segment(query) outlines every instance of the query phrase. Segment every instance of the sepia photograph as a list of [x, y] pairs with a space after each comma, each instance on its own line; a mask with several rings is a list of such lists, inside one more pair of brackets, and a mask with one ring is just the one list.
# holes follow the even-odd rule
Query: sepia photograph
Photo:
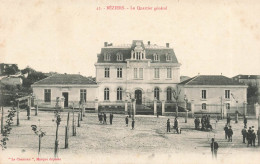
[[40, 163], [75, 164], [81, 163], [106, 164], [134, 164], [159, 163], [166, 164], [191, 163], [227, 163], [241, 164], [248, 163], [259, 164], [260, 158], [260, 2], [256, 0], [247, 1], [243, 0], [72, 0], [0, 0], [0, 117], [1, 121], [0, 148], [0, 164], [32, 164]]

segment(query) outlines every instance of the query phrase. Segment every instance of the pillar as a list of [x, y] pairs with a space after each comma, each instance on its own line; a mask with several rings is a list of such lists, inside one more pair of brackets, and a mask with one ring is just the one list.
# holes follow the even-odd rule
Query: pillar
[[194, 102], [192, 99], [191, 104], [191, 113], [193, 117], [194, 115], [195, 107]]
[[60, 105], [61, 109], [64, 109], [64, 104], [65, 98], [63, 96], [60, 100]]
[[125, 113], [127, 116], [128, 112], [128, 102], [129, 101], [125, 100]]
[[154, 103], [154, 115], [157, 115], [157, 100], [155, 98]]
[[224, 104], [223, 105], [222, 107], [223, 111], [223, 118], [227, 118], [227, 110]]
[[244, 112], [243, 113], [245, 117], [247, 114], [247, 103], [246, 102], [242, 103], [244, 104]]
[[254, 106], [256, 119], [258, 118], [259, 114], [259, 104], [257, 102]]
[[162, 117], [165, 113], [165, 100], [162, 100]]
[[187, 106], [187, 102], [185, 100], [184, 109], [186, 113], [185, 119], [185, 123], [187, 123], [188, 113]]
[[96, 97], [95, 102], [95, 111], [97, 114], [98, 110], [98, 99]]
[[134, 99], [133, 102], [133, 119], [136, 114], [136, 99]]

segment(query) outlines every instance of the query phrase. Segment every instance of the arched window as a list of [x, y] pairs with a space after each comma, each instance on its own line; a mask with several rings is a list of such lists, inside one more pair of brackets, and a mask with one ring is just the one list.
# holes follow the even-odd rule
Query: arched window
[[206, 110], [206, 103], [202, 103], [202, 109]]
[[154, 61], [159, 61], [159, 55], [158, 54], [154, 54]]
[[117, 88], [117, 100], [122, 100], [122, 88]]
[[172, 89], [171, 88], [167, 88], [167, 101], [171, 101], [172, 99]]
[[121, 53], [117, 53], [117, 61], [122, 61], [123, 59], [123, 54]]
[[109, 88], [105, 88], [104, 91], [104, 100], [109, 100]]
[[158, 87], [157, 86], [154, 90], [154, 97], [158, 100], [160, 100], [159, 94], [160, 96], [159, 91], [160, 91]]
[[110, 54], [106, 53], [104, 55], [104, 60], [106, 61], [110, 61]]

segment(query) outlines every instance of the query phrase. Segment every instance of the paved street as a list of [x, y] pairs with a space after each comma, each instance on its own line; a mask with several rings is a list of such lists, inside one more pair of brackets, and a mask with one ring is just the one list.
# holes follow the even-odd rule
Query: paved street
[[[226, 161], [239, 157], [241, 162], [250, 155], [250, 159], [259, 158], [260, 148], [254, 147], [248, 147], [242, 143], [241, 128], [244, 126], [241, 119], [237, 125], [233, 119], [231, 123], [234, 133], [233, 142], [228, 142], [224, 138], [224, 133], [223, 128], [225, 124], [226, 120], [221, 120], [217, 123], [212, 117], [211, 122], [214, 129], [212, 132], [206, 132], [194, 130], [194, 126], [193, 119], [189, 119], [187, 124], [184, 122], [184, 118], [179, 118], [179, 123], [182, 130], [182, 134], [175, 134], [173, 128], [170, 133], [166, 133], [166, 120], [170, 118], [172, 129], [174, 118], [172, 117], [165, 117], [161, 116], [157, 118], [153, 116], [144, 116], [136, 115], [135, 129], [131, 131], [131, 120], [128, 127], [125, 126], [124, 115], [118, 115], [114, 114], [113, 125], [109, 125], [109, 114], [107, 114], [107, 125], [100, 124], [96, 113], [87, 113], [81, 122], [81, 127], [77, 128], [77, 136], [72, 136], [72, 130], [71, 126], [72, 120], [72, 112], [70, 115], [70, 126], [69, 149], [64, 149], [65, 141], [64, 142], [65, 128], [67, 120], [67, 113], [64, 112], [59, 130], [59, 157], [63, 163], [73, 160], [91, 161], [95, 163], [107, 163], [115, 160], [119, 163], [138, 162], [142, 163], [145, 160], [152, 159], [156, 161], [166, 160], [170, 163], [176, 161], [190, 161], [205, 162], [211, 158], [210, 146], [210, 139], [215, 136], [216, 140], [219, 144], [218, 161]], [[41, 154], [41, 158], [53, 158], [55, 136], [56, 126], [53, 112], [44, 112], [40, 111], [38, 116], [34, 116], [33, 110], [31, 120], [27, 120], [25, 111], [20, 112], [20, 127], [13, 126], [7, 145], [8, 149], [1, 153], [3, 161], [12, 161], [7, 158], [37, 158], [38, 144], [38, 138], [31, 129], [31, 125], [36, 125], [41, 127], [43, 131], [46, 131], [46, 136], [42, 137]], [[252, 119], [248, 121], [248, 126], [254, 126], [257, 130], [257, 121]], [[77, 126], [77, 114], [75, 114], [75, 123]], [[16, 126], [16, 116], [14, 122]]]

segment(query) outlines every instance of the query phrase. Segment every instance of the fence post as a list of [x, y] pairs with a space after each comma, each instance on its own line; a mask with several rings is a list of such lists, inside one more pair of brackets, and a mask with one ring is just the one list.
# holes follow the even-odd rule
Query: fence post
[[242, 103], [244, 104], [244, 112], [243, 113], [245, 117], [247, 114], [247, 103], [246, 102]]
[[65, 126], [65, 149], [68, 148], [68, 126]]
[[98, 113], [98, 99], [96, 97], [95, 102], [95, 112]]
[[258, 118], [259, 112], [259, 104], [257, 102], [254, 106], [256, 119]]
[[165, 100], [162, 100], [162, 116], [165, 115]]
[[2, 110], [1, 123], [1, 134], [3, 134], [4, 120], [4, 108], [2, 106]]
[[157, 99], [154, 99], [154, 115], [157, 115]]
[[80, 113], [78, 113], [78, 127], [80, 127]]
[[129, 101], [125, 100], [125, 113], [127, 116], [128, 112], [128, 102]]
[[17, 100], [17, 125], [18, 127], [20, 123], [19, 120], [19, 112], [20, 114], [19, 105], [19, 100]]

